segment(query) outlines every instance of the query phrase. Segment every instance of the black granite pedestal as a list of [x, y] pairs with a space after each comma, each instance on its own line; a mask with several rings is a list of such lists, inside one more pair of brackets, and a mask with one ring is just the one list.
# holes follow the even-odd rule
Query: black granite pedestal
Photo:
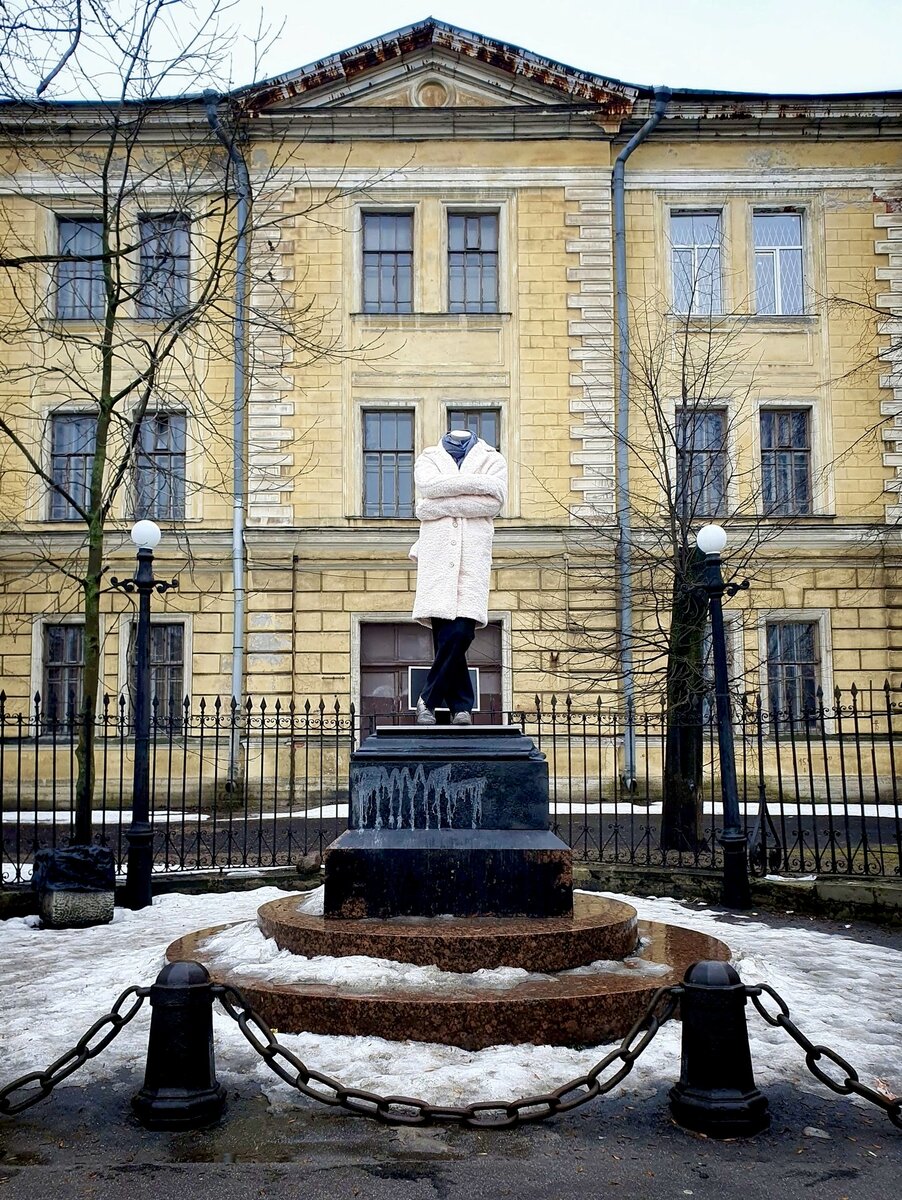
[[572, 913], [572, 858], [570, 848], [549, 830], [547, 761], [517, 726], [432, 727], [379, 727], [351, 757], [349, 828], [325, 853], [325, 917], [352, 919], [406, 916], [513, 916], [554, 917]]

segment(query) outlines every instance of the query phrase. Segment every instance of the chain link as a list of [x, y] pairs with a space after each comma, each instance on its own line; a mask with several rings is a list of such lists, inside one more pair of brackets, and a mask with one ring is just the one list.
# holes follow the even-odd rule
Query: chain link
[[[214, 985], [212, 991], [256, 1052], [281, 1079], [310, 1099], [394, 1125], [456, 1124], [472, 1128], [504, 1129], [539, 1121], [570, 1110], [611, 1091], [625, 1077], [664, 1024], [673, 1015], [683, 990], [679, 985], [657, 989], [645, 1011], [619, 1045], [582, 1076], [573, 1079], [547, 1093], [519, 1098], [511, 1101], [481, 1101], [462, 1106], [432, 1105], [421, 1099], [395, 1095], [383, 1096], [370, 1091], [344, 1086], [339, 1081], [312, 1069], [277, 1040], [272, 1030], [236, 987], [229, 985]], [[603, 1082], [600, 1077], [617, 1062], [621, 1065]]]
[[[804, 1051], [806, 1064], [811, 1074], [829, 1089], [840, 1095], [855, 1094], [883, 1109], [895, 1127], [902, 1129], [902, 1097], [888, 1097], [862, 1083], [856, 1069], [838, 1053], [827, 1046], [811, 1042], [792, 1021], [788, 1005], [770, 985], [762, 984], [747, 987], [746, 991], [756, 1009], [769, 1025], [784, 1029]], [[838, 1082], [817, 1064], [822, 1060], [827, 1060], [840, 1069], [845, 1078]], [[763, 994], [768, 996], [778, 1005], [778, 1012], [774, 1015], [767, 1008], [761, 998]]]
[[[31, 1072], [17, 1079], [0, 1089], [0, 1115], [14, 1115], [37, 1103], [90, 1059], [102, 1052], [125, 1026], [135, 1017], [150, 993], [150, 989], [131, 986], [119, 996], [110, 1012], [101, 1017], [89, 1028], [72, 1048], [42, 1071]], [[9, 1099], [21, 1090], [24, 1094], [20, 1100]], [[125, 1012], [121, 1011], [131, 998], [131, 1003]]]

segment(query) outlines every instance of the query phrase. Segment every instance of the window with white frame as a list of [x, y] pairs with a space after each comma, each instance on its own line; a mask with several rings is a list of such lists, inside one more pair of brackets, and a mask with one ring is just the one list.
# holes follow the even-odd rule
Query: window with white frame
[[711, 211], [671, 212], [670, 224], [673, 307], [676, 312], [703, 316], [722, 312], [722, 213], [718, 210]]
[[755, 211], [753, 215], [756, 310], [759, 314], [774, 315], [800, 315], [804, 310], [803, 249], [802, 238], [802, 214], [797, 212]]
[[792, 620], [775, 620], [766, 622], [766, 650], [769, 708], [779, 719], [803, 718], [817, 712], [817, 695], [821, 670], [821, 651], [818, 621]]
[[82, 623], [48, 623], [43, 625], [42, 650], [42, 719], [45, 726], [70, 725], [76, 720], [82, 702], [84, 667], [84, 628]]
[[96, 218], [58, 217], [57, 224], [59, 262], [56, 267], [56, 296], [55, 313], [58, 320], [96, 320], [103, 316], [105, 304], [105, 293], [102, 255], [103, 251], [103, 221]]
[[189, 304], [190, 239], [190, 218], [184, 213], [142, 215], [139, 219], [140, 253], [140, 276], [137, 309], [139, 318], [149, 320], [168, 319], [185, 311]]
[[144, 415], [139, 426], [136, 446], [135, 475], [135, 517], [159, 520], [179, 520], [185, 518], [186, 502], [186, 414], [154, 410]]
[[723, 514], [726, 508], [727, 462], [726, 434], [727, 414], [723, 408], [683, 407], [676, 410], [675, 435], [677, 460], [676, 483], [677, 512], [684, 518], [690, 519], [696, 516], [714, 516]]
[[499, 310], [499, 218], [497, 212], [448, 212], [448, 269], [449, 311], [464, 313], [493, 313]]
[[397, 212], [363, 212], [362, 217], [362, 268], [363, 288], [362, 307], [364, 313], [411, 313], [413, 304], [413, 214]]
[[501, 414], [499, 408], [448, 408], [447, 413], [447, 430], [468, 430], [495, 449], [500, 451], [500, 438], [501, 434], [500, 423]]
[[408, 518], [414, 517], [414, 483], [413, 479], [415, 414], [411, 409], [391, 408], [387, 409], [368, 409], [363, 411], [363, 513], [365, 517]]
[[97, 419], [93, 414], [77, 413], [56, 413], [51, 416], [50, 429], [51, 451], [50, 475], [54, 486], [50, 492], [49, 519], [62, 521], [81, 519], [74, 503], [87, 510], [90, 499], [90, 485], [96, 443]]
[[762, 483], [762, 512], [766, 516], [809, 515], [812, 511], [811, 422], [809, 409], [774, 408], [760, 410], [760, 436]]

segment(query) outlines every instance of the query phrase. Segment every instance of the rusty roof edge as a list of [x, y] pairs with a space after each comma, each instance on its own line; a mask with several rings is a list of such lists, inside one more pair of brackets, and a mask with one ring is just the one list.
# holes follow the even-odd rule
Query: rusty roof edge
[[[467, 59], [504, 69], [527, 80], [546, 84], [560, 91], [582, 93], [584, 98], [594, 91], [632, 103], [647, 88], [578, 69], [537, 54], [511, 43], [502, 42], [430, 17], [351, 47], [292, 71], [232, 90], [231, 96], [249, 99], [257, 96], [265, 103], [326, 87], [330, 83], [347, 82], [362, 71], [412, 52], [434, 46]], [[570, 86], [562, 86], [565, 79], [571, 81]]]

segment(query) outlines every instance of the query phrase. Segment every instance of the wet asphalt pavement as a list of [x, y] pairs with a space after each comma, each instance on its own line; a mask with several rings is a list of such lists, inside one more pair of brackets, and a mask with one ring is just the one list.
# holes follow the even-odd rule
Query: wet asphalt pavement
[[231, 1088], [225, 1118], [208, 1130], [179, 1133], [149, 1133], [131, 1116], [129, 1098], [137, 1083], [123, 1078], [87, 1089], [62, 1087], [48, 1100], [0, 1125], [0, 1197], [4, 1200], [123, 1200], [171, 1200], [212, 1193], [222, 1200], [359, 1197], [369, 1200], [452, 1200], [475, 1197], [514, 1197], [518, 1200], [578, 1200], [608, 1196], [647, 1200], [694, 1197], [698, 1200], [723, 1200], [727, 1192], [744, 1200], [898, 1200], [902, 1165], [902, 1135], [880, 1114], [839, 1099], [823, 1098], [781, 1087], [769, 1090], [772, 1129], [747, 1141], [716, 1142], [682, 1130], [671, 1121], [665, 1088], [646, 1100], [607, 1098], [540, 1125], [496, 1132], [437, 1128], [391, 1129], [371, 1121], [298, 1102], [297, 1109], [272, 1112], [255, 1084]]

